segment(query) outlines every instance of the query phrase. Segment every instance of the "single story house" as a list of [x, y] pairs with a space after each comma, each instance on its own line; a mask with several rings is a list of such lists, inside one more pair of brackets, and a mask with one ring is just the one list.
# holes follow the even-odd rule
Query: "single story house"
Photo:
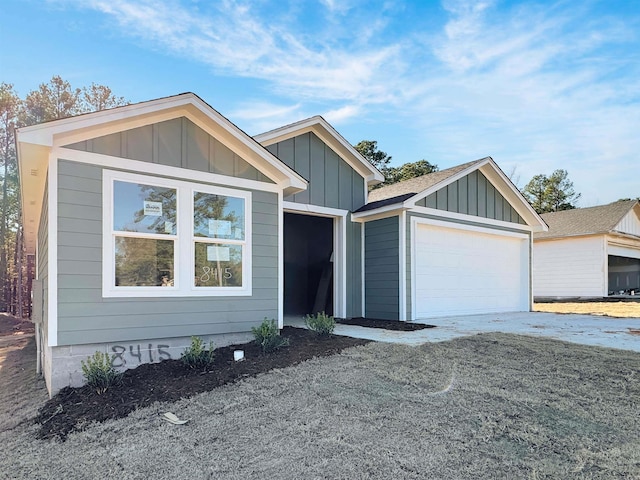
[[530, 271], [532, 234], [547, 227], [490, 157], [370, 192], [384, 177], [322, 118], [317, 116], [251, 138], [194, 94], [183, 94], [18, 129], [17, 138], [25, 248], [37, 260], [33, 293], [33, 319], [37, 326], [38, 360], [50, 392], [83, 382], [79, 363], [98, 350], [115, 356], [113, 366], [125, 368], [179, 356], [195, 334], [219, 346], [251, 339], [250, 330], [267, 316], [283, 327], [286, 317], [325, 311], [339, 317], [366, 317], [412, 320], [440, 315], [529, 310], [532, 301]]
[[542, 217], [549, 227], [548, 231], [535, 232], [534, 237], [533, 289], [535, 298], [568, 298], [572, 297], [601, 298], [610, 295], [640, 294], [640, 201], [628, 200], [593, 207], [568, 210], [543, 214]]

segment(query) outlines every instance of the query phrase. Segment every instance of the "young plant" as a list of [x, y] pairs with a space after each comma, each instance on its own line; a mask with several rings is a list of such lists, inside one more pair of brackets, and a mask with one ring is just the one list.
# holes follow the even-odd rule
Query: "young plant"
[[205, 348], [205, 344], [201, 338], [196, 336], [192, 336], [190, 346], [185, 348], [184, 352], [181, 355], [181, 359], [183, 363], [190, 368], [195, 369], [201, 369], [206, 370], [213, 364], [214, 358], [214, 351], [213, 342], [209, 342], [209, 349]]
[[99, 395], [105, 393], [109, 388], [120, 384], [122, 374], [115, 369], [112, 365], [112, 361], [115, 356], [111, 357], [107, 354], [96, 350], [93, 356], [88, 357], [86, 361], [81, 361], [83, 374], [87, 382], [87, 384], [94, 388]]
[[320, 312], [316, 315], [308, 315], [304, 318], [306, 327], [320, 335], [328, 335], [332, 334], [335, 328], [336, 322], [333, 316], [328, 315], [324, 312]]
[[261, 346], [263, 352], [268, 353], [289, 345], [289, 338], [281, 336], [277, 325], [274, 319], [269, 320], [266, 317], [258, 327], [252, 327], [252, 332], [254, 336], [256, 343]]

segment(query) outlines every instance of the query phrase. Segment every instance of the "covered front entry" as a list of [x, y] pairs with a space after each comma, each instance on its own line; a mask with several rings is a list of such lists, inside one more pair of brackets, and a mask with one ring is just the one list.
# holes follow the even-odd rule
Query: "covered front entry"
[[284, 314], [287, 316], [312, 314], [323, 311], [329, 314], [334, 314], [334, 219], [329, 217], [308, 215], [293, 213], [284, 213]]
[[503, 312], [528, 311], [530, 306], [529, 287], [529, 237], [525, 234], [462, 225], [454, 226], [446, 222], [419, 220], [414, 219], [412, 264], [413, 306], [416, 318]]

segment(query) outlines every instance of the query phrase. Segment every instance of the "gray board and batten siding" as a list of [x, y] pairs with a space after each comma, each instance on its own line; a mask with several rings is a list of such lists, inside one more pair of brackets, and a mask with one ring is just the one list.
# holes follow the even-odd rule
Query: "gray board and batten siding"
[[[37, 278], [40, 282], [39, 285], [42, 290], [41, 305], [36, 305], [34, 301], [33, 309], [37, 309], [44, 326], [48, 324], [48, 239], [48, 217], [49, 213], [48, 204], [48, 181], [45, 185], [43, 197], [41, 214], [38, 227], [37, 248]], [[47, 333], [46, 328], [41, 331], [46, 337]], [[38, 297], [34, 296], [34, 300]], [[36, 318], [39, 316], [36, 314]]]
[[527, 224], [509, 203], [482, 173], [477, 170], [442, 188], [417, 202], [417, 205], [441, 210], [493, 219], [520, 224]]
[[365, 224], [365, 307], [366, 317], [373, 318], [395, 320], [399, 320], [399, 216], [393, 216], [377, 220], [370, 221]]
[[[284, 198], [285, 201], [345, 210], [352, 212], [363, 206], [365, 202], [365, 179], [318, 137], [313, 132], [309, 132], [265, 147], [273, 154], [309, 182], [307, 190]], [[346, 317], [362, 317], [362, 255], [361, 224], [352, 222], [349, 214], [346, 223], [346, 268], [347, 286]]]
[[208, 297], [102, 298], [102, 167], [60, 159], [58, 166], [58, 341], [60, 345], [109, 342], [126, 340], [246, 332], [265, 318], [278, 318], [278, 194], [252, 190], [252, 297]]
[[230, 149], [185, 117], [168, 120], [64, 146], [67, 148], [135, 160], [188, 169], [271, 183], [273, 182]]
[[313, 133], [309, 132], [265, 147], [274, 155], [304, 178], [310, 182], [307, 190], [285, 198], [284, 200], [304, 204], [309, 204], [345, 210], [354, 211], [363, 206], [365, 202], [365, 179], [358, 173], [325, 143]]

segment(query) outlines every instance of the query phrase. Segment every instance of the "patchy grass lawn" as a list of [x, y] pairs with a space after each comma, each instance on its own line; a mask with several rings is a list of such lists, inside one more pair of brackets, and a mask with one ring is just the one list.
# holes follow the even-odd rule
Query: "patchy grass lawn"
[[640, 318], [640, 302], [591, 302], [569, 303], [534, 303], [534, 311], [557, 313], [565, 313], [586, 314], [603, 315], [622, 318]]
[[[417, 347], [376, 343], [349, 349], [339, 355], [307, 361], [296, 366], [276, 370], [175, 403], [151, 405], [121, 419], [90, 425], [86, 430], [70, 434], [66, 442], [36, 439], [37, 426], [29, 423], [5, 424], [0, 429], [0, 477], [23, 479], [148, 478], [200, 479], [205, 478], [251, 479], [350, 478], [468, 479], [487, 478], [640, 479], [640, 354], [506, 334], [485, 334]], [[10, 403], [6, 394], [2, 409], [32, 411], [44, 401], [37, 396], [30, 405]], [[161, 420], [161, 414], [170, 411], [189, 422], [178, 427]]]

